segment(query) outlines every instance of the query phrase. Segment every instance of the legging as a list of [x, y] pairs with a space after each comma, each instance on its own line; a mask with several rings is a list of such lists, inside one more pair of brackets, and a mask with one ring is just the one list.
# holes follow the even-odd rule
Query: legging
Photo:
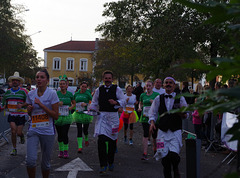
[[68, 139], [69, 141], [68, 137], [68, 133], [70, 126], [70, 124], [65, 124], [67, 125], [60, 126], [56, 125], [56, 129], [58, 134], [58, 142], [63, 142], [64, 144], [68, 144]]
[[[128, 124], [126, 123], [124, 123], [124, 130], [127, 130], [128, 128]], [[129, 124], [130, 126], [130, 130], [133, 130], [133, 123]]]
[[[84, 135], [88, 135], [88, 132], [89, 124], [87, 124], [77, 123], [77, 131], [78, 129], [77, 133], [77, 137], [82, 137], [82, 129], [84, 134]], [[82, 126], [83, 124], [83, 128]]]

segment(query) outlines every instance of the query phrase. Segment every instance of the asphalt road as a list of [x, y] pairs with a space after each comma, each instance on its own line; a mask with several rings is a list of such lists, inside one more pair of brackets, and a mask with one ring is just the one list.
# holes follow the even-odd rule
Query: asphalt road
[[[52, 156], [51, 166], [52, 166], [50, 177], [55, 178], [77, 177], [92, 178], [99, 177], [99, 164], [97, 152], [97, 138], [93, 138], [94, 123], [91, 123], [89, 129], [89, 139], [90, 145], [87, 147], [83, 146], [83, 153], [77, 153], [77, 142], [76, 133], [77, 129], [75, 124], [71, 125], [69, 132], [69, 138], [70, 142], [69, 147], [69, 153], [70, 157], [67, 159], [58, 158], [58, 149], [57, 140], [56, 142]], [[118, 152], [115, 156], [115, 168], [113, 172], [109, 172], [108, 177], [121, 177], [132, 178], [139, 177], [137, 178], [146, 177], [163, 177], [161, 161], [157, 161], [151, 157], [153, 157], [153, 153], [151, 145], [148, 147], [149, 159], [148, 161], [141, 161], [142, 149], [142, 127], [140, 123], [136, 123], [134, 126], [134, 139], [133, 137], [134, 144], [131, 146], [127, 144], [124, 144], [123, 137], [123, 130], [120, 130], [118, 142]], [[1, 139], [0, 142], [0, 178], [25, 178], [27, 175], [25, 164], [25, 145], [17, 144], [18, 156], [10, 156], [10, 152], [12, 148], [11, 144], [4, 144], [5, 140]], [[225, 174], [236, 171], [236, 159], [229, 164], [226, 163], [230, 159], [223, 163], [220, 162], [228, 155], [221, 152], [210, 152], [205, 153], [205, 150], [201, 149], [200, 170], [200, 177], [203, 178], [217, 178], [224, 177]], [[183, 138], [183, 147], [181, 153], [180, 173], [182, 178], [187, 177], [186, 172], [186, 154], [185, 141]], [[37, 165], [37, 177], [41, 177], [40, 156]], [[26, 125], [24, 130], [26, 133], [27, 127]], [[7, 136], [10, 141], [10, 135]]]

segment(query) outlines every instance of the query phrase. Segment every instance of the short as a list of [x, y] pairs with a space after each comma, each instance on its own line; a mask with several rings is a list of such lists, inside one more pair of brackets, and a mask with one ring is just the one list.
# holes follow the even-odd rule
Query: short
[[17, 125], [15, 126], [25, 125], [26, 120], [25, 117], [26, 116], [14, 116], [10, 115], [9, 114], [8, 119], [9, 124], [11, 122], [13, 122]]

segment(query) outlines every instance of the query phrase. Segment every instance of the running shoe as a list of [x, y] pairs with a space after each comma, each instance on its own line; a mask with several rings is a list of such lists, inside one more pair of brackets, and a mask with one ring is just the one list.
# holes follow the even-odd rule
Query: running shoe
[[87, 141], [85, 141], [85, 146], [88, 147], [89, 146], [89, 142]]
[[78, 148], [78, 153], [82, 153], [82, 148]]
[[148, 160], [147, 155], [148, 154], [143, 154], [141, 160]]
[[13, 149], [10, 154], [10, 155], [15, 156], [17, 155], [17, 149]]
[[127, 144], [128, 144], [127, 138], [124, 138], [124, 143]]
[[133, 145], [133, 140], [131, 138], [129, 141], [129, 145]]
[[20, 143], [23, 144], [25, 143], [25, 139], [23, 134], [20, 138]]
[[60, 151], [58, 155], [59, 158], [63, 158], [64, 153], [62, 152], [64, 151]]
[[111, 171], [115, 170], [114, 169], [114, 164], [109, 164], [108, 166], [108, 170]]
[[69, 156], [68, 151], [64, 151], [63, 156], [63, 158], [66, 158], [64, 159], [69, 158]]
[[106, 174], [107, 170], [107, 166], [103, 167], [101, 167], [99, 171], [100, 175], [102, 175]]

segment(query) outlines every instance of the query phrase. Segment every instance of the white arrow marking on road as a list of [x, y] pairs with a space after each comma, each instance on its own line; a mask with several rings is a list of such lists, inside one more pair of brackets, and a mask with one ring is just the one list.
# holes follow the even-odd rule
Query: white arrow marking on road
[[58, 168], [54, 171], [69, 171], [68, 177], [66, 178], [73, 178], [77, 177], [78, 171], [93, 171], [92, 169], [79, 158], [77, 158], [75, 159], [59, 168]]

